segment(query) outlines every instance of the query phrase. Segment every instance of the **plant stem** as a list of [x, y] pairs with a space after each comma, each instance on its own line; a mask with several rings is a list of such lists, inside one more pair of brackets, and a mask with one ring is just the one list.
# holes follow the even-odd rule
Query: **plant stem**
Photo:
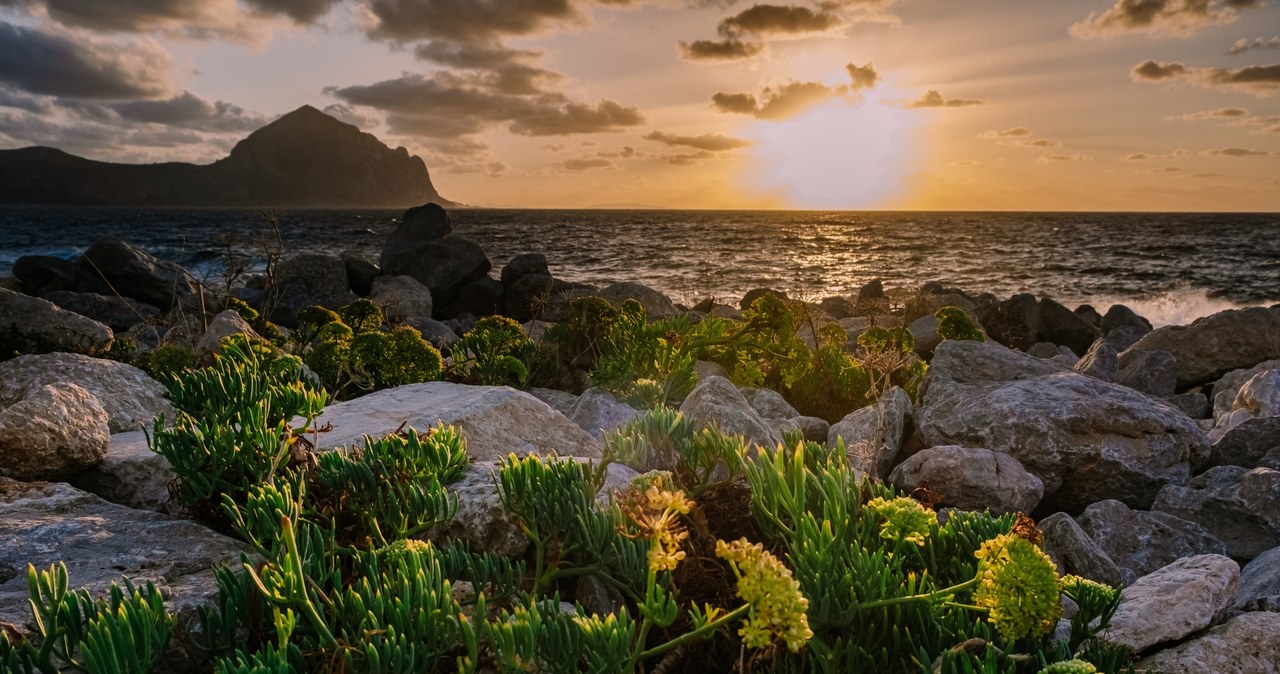
[[884, 599], [864, 603], [857, 605], [856, 610], [863, 610], [918, 602], [931, 601], [942, 596], [953, 595], [977, 584], [979, 579], [977, 577], [953, 586], [929, 593]]
[[700, 629], [684, 633], [672, 640], [641, 652], [636, 658], [637, 662], [660, 654], [694, 640], [700, 639], [730, 622], [745, 614], [750, 608], [750, 604], [745, 604], [708, 623]]

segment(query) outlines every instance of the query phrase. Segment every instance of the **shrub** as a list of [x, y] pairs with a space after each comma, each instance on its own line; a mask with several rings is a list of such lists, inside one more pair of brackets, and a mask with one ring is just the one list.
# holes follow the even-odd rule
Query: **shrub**
[[534, 343], [525, 333], [521, 325], [512, 319], [501, 316], [488, 316], [480, 319], [460, 339], [451, 349], [452, 364], [449, 369], [450, 378], [461, 383], [494, 386], [510, 386], [523, 389], [529, 382], [528, 362], [535, 349]]
[[386, 332], [382, 331], [383, 315], [379, 306], [363, 298], [346, 306], [336, 312], [320, 307], [309, 307], [300, 312], [298, 329], [290, 336], [295, 352], [300, 353], [304, 362], [319, 376], [326, 390], [336, 397], [353, 397], [373, 391], [406, 384], [437, 380], [442, 375], [442, 359], [438, 350], [427, 342], [416, 329], [405, 326]]
[[147, 355], [141, 367], [145, 370], [154, 378], [161, 381], [169, 381], [173, 377], [196, 366], [197, 362], [196, 356], [191, 349], [177, 344], [161, 344]]
[[985, 341], [985, 335], [982, 330], [967, 313], [955, 307], [948, 306], [938, 310], [935, 315], [938, 321], [938, 333], [943, 339], [981, 341]]

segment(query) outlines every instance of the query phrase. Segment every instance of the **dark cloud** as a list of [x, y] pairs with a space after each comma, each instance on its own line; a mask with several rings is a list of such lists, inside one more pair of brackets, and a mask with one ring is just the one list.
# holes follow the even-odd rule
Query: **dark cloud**
[[792, 82], [774, 87], [767, 87], [758, 95], [747, 93], [715, 93], [712, 98], [713, 106], [722, 112], [745, 114], [750, 114], [761, 119], [777, 120], [795, 115], [816, 104], [830, 99], [842, 93], [843, 89], [830, 87], [819, 82]]
[[988, 130], [983, 132], [980, 137], [986, 139], [1026, 137], [1032, 135], [1030, 130], [1025, 127], [1015, 127], [1002, 130]]
[[173, 64], [168, 52], [151, 39], [139, 39], [128, 42], [107, 42], [95, 38], [73, 37], [0, 22], [0, 81], [28, 93], [77, 98], [112, 99], [154, 98], [170, 94]]
[[757, 4], [722, 20], [717, 29], [723, 37], [736, 37], [744, 35], [799, 34], [827, 31], [841, 24], [840, 16], [825, 10], [816, 11], [805, 6]]
[[266, 13], [287, 16], [296, 23], [306, 25], [314, 22], [329, 12], [333, 7], [342, 2], [342, 0], [244, 0], [249, 6]]
[[616, 163], [609, 159], [601, 157], [584, 157], [580, 158], [573, 158], [565, 160], [557, 164], [557, 165], [566, 170], [573, 171], [584, 171], [616, 168]]
[[627, 106], [605, 99], [594, 105], [585, 103], [556, 100], [561, 97], [550, 97], [550, 102], [535, 106], [526, 113], [513, 120], [508, 130], [518, 135], [536, 136], [563, 135], [620, 131], [627, 127], [637, 126], [645, 123], [645, 118], [638, 108]]
[[447, 40], [434, 40], [415, 47], [414, 54], [420, 59], [440, 64], [469, 69], [490, 69], [537, 58], [543, 55], [540, 51], [520, 50], [495, 42], [466, 43]]
[[256, 130], [267, 123], [266, 117], [259, 114], [246, 112], [243, 108], [224, 101], [210, 102], [188, 91], [168, 99], [135, 101], [115, 104], [111, 107], [124, 121], [154, 124], [220, 133], [245, 132]]
[[549, 152], [560, 152], [566, 149], [566, 146], [562, 144], [548, 144], [544, 145], [542, 149]]
[[1138, 161], [1145, 160], [1150, 158], [1150, 156], [1144, 153], [1133, 153], [1125, 157], [1125, 161]]
[[363, 130], [367, 131], [376, 127], [380, 124], [380, 118], [340, 103], [334, 103], [323, 108], [323, 112], [344, 122], [354, 125]]
[[1268, 156], [1270, 153], [1266, 151], [1246, 148], [1234, 147], [1210, 150], [1206, 152], [1207, 155], [1214, 156], [1244, 157], [1257, 156]]
[[501, 2], [490, 0], [368, 0], [367, 9], [375, 22], [371, 33], [376, 37], [402, 41], [440, 38], [462, 42], [489, 41], [505, 36], [528, 35], [560, 22], [580, 19], [580, 15], [572, 0], [508, 0]]
[[490, 126], [495, 121], [469, 115], [457, 116], [401, 114], [393, 113], [386, 117], [387, 125], [391, 132], [400, 135], [422, 138], [443, 139], [455, 139], [480, 133]]
[[0, 108], [10, 108], [39, 113], [47, 113], [53, 108], [47, 97], [32, 96], [0, 86]]
[[846, 69], [852, 81], [853, 88], [858, 89], [869, 88], [874, 87], [880, 78], [872, 62], [868, 62], [865, 66], [858, 66], [852, 63], [846, 64]]
[[710, 133], [693, 136], [671, 134], [659, 131], [654, 131], [644, 136], [645, 140], [651, 140], [673, 146], [686, 146], [705, 151], [716, 152], [731, 150], [751, 146], [750, 141], [717, 134]]
[[755, 56], [765, 51], [764, 43], [747, 42], [734, 38], [729, 38], [722, 40], [700, 40], [692, 42], [680, 42], [679, 46], [682, 57], [687, 60], [694, 61], [730, 61], [747, 59]]
[[1131, 68], [1131, 78], [1138, 81], [1182, 80], [1201, 87], [1230, 89], [1265, 97], [1280, 91], [1280, 65], [1249, 66], [1236, 69], [1229, 69], [1210, 67], [1205, 68], [1191, 67], [1179, 62], [1161, 62], [1147, 60]]
[[986, 100], [972, 99], [946, 99], [936, 90], [930, 90], [919, 99], [909, 104], [908, 107], [913, 108], [945, 108], [964, 107], [982, 105], [986, 103]]
[[1177, 119], [1191, 121], [1197, 120], [1245, 117], [1249, 115], [1249, 110], [1242, 108], [1221, 108], [1184, 114], [1173, 119]]
[[1071, 26], [1070, 34], [1082, 38], [1108, 37], [1128, 33], [1144, 32], [1158, 35], [1190, 35], [1207, 26], [1231, 23], [1239, 17], [1236, 10], [1263, 6], [1266, 0], [1117, 0], [1113, 6], [1103, 12], [1093, 12], [1085, 19]]
[[1242, 38], [1236, 41], [1227, 53], [1230, 55], [1238, 55], [1251, 50], [1275, 50], [1280, 49], [1280, 35], [1276, 35], [1268, 39], [1261, 37], [1256, 38], [1251, 41], [1246, 38]]

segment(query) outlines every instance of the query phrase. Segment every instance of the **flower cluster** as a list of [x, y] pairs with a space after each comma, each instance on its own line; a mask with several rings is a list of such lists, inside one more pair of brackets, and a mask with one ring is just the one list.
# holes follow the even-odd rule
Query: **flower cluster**
[[648, 539], [650, 543], [648, 557], [649, 568], [654, 571], [672, 571], [687, 554], [680, 548], [688, 533], [679, 525], [678, 517], [689, 513], [694, 504], [682, 490], [668, 488], [662, 475], [658, 474], [642, 491], [637, 486], [633, 486], [630, 493], [624, 498], [623, 510], [632, 522], [639, 527], [641, 537]]
[[973, 596], [974, 603], [989, 610], [988, 618], [1004, 638], [1012, 641], [1029, 636], [1042, 636], [1054, 628], [1061, 611], [1059, 589], [1056, 568], [1048, 556], [1031, 542], [1012, 534], [1007, 534], [985, 541], [974, 554], [979, 559], [977, 574], [979, 585]]
[[1096, 674], [1098, 671], [1094, 665], [1086, 661], [1076, 659], [1055, 663], [1048, 666], [1040, 670], [1038, 674]]
[[881, 525], [881, 537], [887, 540], [904, 540], [924, 547], [931, 526], [937, 523], [936, 513], [926, 508], [913, 499], [906, 497], [898, 497], [893, 499], [876, 498], [866, 503], [866, 508], [876, 513], [883, 521]]
[[807, 620], [808, 600], [801, 594], [799, 582], [793, 578], [791, 570], [760, 544], [752, 544], [744, 538], [731, 543], [717, 541], [717, 556], [729, 561], [738, 578], [737, 595], [751, 606], [749, 616], [739, 632], [747, 647], [762, 648], [772, 643], [775, 637], [781, 638], [792, 652], [797, 652], [813, 635]]
[[431, 544], [423, 541], [412, 539], [399, 539], [377, 550], [376, 554], [380, 560], [389, 565], [400, 563], [413, 554], [423, 554], [430, 550]]

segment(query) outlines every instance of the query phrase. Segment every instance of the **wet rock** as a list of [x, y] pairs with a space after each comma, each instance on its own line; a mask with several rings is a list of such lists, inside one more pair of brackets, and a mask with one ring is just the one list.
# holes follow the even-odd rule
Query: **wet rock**
[[1167, 485], [1158, 493], [1153, 509], [1196, 522], [1226, 544], [1228, 556], [1244, 560], [1251, 559], [1269, 549], [1280, 545], [1280, 471], [1263, 468], [1249, 469], [1237, 466], [1219, 466], [1193, 478], [1187, 486]]
[[109, 434], [106, 413], [93, 395], [75, 384], [58, 382], [29, 388], [22, 397], [0, 409], [0, 475], [23, 480], [55, 479], [92, 467], [101, 461], [106, 452]]
[[1154, 396], [1171, 396], [1176, 392], [1177, 372], [1176, 360], [1173, 355], [1167, 351], [1130, 348], [1119, 355], [1118, 363], [1119, 369], [1116, 379], [1117, 383]]
[[1043, 495], [1043, 484], [1040, 479], [1027, 472], [1018, 461], [1009, 455], [985, 449], [954, 446], [929, 447], [913, 455], [893, 469], [888, 481], [908, 493], [922, 487], [939, 496], [939, 505], [975, 511], [988, 510], [997, 513], [1028, 513], [1034, 510]]
[[1088, 304], [1081, 304], [1073, 312], [1087, 323], [1102, 332], [1102, 322], [1103, 316], [1092, 306]]
[[1107, 334], [1102, 338], [1118, 352], [1122, 352], [1128, 349], [1138, 342], [1148, 332], [1133, 326], [1122, 326], [1105, 333]]
[[1163, 512], [1136, 511], [1116, 500], [1106, 500], [1091, 505], [1076, 519], [1082, 529], [1098, 544], [1099, 548], [1125, 572], [1129, 580], [1148, 574], [1181, 558], [1204, 554], [1226, 554], [1226, 545], [1200, 524]]
[[902, 388], [894, 387], [887, 391], [873, 404], [850, 413], [830, 428], [827, 443], [833, 446], [842, 439], [851, 467], [860, 472], [883, 480], [896, 463], [912, 419], [913, 407], [910, 397]]
[[158, 308], [132, 299], [93, 293], [62, 291], [52, 291], [42, 297], [63, 309], [92, 319], [106, 325], [114, 331], [119, 332], [127, 330], [135, 325], [157, 319], [161, 313]]
[[768, 448], [775, 448], [780, 441], [780, 437], [760, 415], [749, 404], [746, 399], [729, 380], [713, 376], [702, 379], [682, 403], [680, 410], [696, 428], [715, 427], [728, 435], [741, 435], [749, 442]]
[[1184, 674], [1190, 672], [1212, 672], [1216, 674], [1276, 674], [1280, 669], [1280, 613], [1248, 613], [1234, 618], [1188, 641], [1158, 652], [1135, 663], [1136, 671], [1158, 674]]
[[137, 509], [171, 513], [169, 486], [176, 477], [167, 459], [149, 449], [144, 431], [111, 434], [105, 456], [98, 465], [69, 477], [68, 482], [78, 488], [114, 503]]
[[175, 307], [179, 302], [196, 297], [201, 290], [193, 277], [179, 264], [159, 260], [142, 249], [112, 237], [106, 237], [95, 242], [84, 252], [77, 264], [82, 275], [89, 278], [100, 279], [106, 289], [113, 293], [152, 305], [166, 311]]
[[603, 440], [604, 435], [630, 422], [642, 414], [626, 403], [619, 400], [612, 394], [598, 387], [591, 387], [583, 392], [568, 415], [571, 420], [598, 440]]
[[16, 403], [48, 384], [75, 384], [96, 399], [95, 406], [105, 410], [111, 432], [127, 432], [151, 427], [155, 417], [161, 414], [174, 419], [173, 409], [167, 399], [165, 387], [137, 367], [115, 361], [68, 353], [21, 356], [0, 364], [0, 407]]
[[1258, 307], [1225, 311], [1198, 319], [1188, 326], [1170, 326], [1158, 329], [1142, 338], [1133, 348], [1140, 350], [1163, 350], [1172, 353], [1177, 363], [1177, 388], [1182, 389], [1210, 382], [1235, 369], [1248, 368], [1267, 360], [1280, 358], [1280, 306], [1271, 308]]
[[369, 299], [382, 308], [389, 323], [401, 322], [411, 317], [432, 317], [433, 300], [429, 289], [411, 276], [381, 276], [374, 279], [369, 294]]
[[0, 288], [0, 359], [19, 353], [43, 353], [56, 352], [97, 353], [110, 348], [114, 333], [106, 325], [72, 312], [61, 309], [48, 301]]
[[395, 431], [402, 423], [422, 431], [441, 423], [457, 426], [466, 440], [469, 457], [476, 462], [497, 461], [512, 453], [522, 456], [533, 453], [543, 454], [555, 452], [563, 456], [599, 457], [601, 449], [598, 442], [566, 417], [529, 394], [506, 387], [472, 386], [443, 382], [428, 382], [386, 389], [352, 400], [328, 406], [316, 421], [315, 428], [332, 424], [332, 430], [315, 438], [317, 447], [323, 449], [361, 444], [365, 435], [380, 437]]
[[1100, 327], [1107, 333], [1125, 327], [1133, 328], [1142, 331], [1145, 335], [1153, 330], [1152, 324], [1125, 305], [1117, 304], [1111, 306], [1102, 318]]
[[1131, 571], [1127, 575], [1086, 532], [1068, 514], [1059, 512], [1041, 520], [1037, 525], [1043, 534], [1042, 550], [1055, 562], [1060, 575], [1073, 574], [1113, 586], [1120, 586], [1137, 578]]
[[1222, 612], [1233, 604], [1239, 579], [1239, 567], [1235, 562], [1221, 555], [1199, 555], [1178, 560], [1148, 575], [1142, 577], [1123, 590], [1121, 603], [1111, 622], [1111, 627], [1101, 635], [1105, 641], [1130, 648], [1134, 653], [1140, 653], [1156, 645], [1181, 639], [1211, 625]]

